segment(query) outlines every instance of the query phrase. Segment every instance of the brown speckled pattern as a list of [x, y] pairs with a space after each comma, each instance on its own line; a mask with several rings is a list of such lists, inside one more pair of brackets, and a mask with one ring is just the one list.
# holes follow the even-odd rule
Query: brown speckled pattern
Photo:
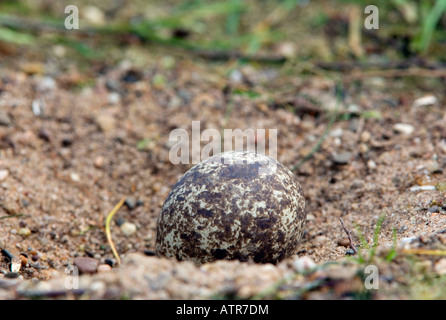
[[208, 262], [219, 259], [238, 259], [242, 261], [252, 259], [256, 262], [264, 263], [268, 262], [275, 263], [294, 254], [303, 233], [306, 219], [304, 195], [300, 186], [291, 172], [274, 159], [249, 151], [242, 152], [228, 152], [211, 157], [190, 169], [175, 185], [165, 201], [158, 219], [156, 246], [158, 254], [168, 257], [175, 257], [179, 260], [190, 260], [200, 263]]

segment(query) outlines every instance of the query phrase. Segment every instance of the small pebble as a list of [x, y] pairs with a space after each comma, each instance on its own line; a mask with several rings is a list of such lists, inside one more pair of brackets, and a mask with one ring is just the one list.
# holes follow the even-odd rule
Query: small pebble
[[112, 269], [110, 265], [108, 264], [102, 264], [98, 266], [97, 271], [99, 273], [107, 272], [111, 270]]
[[131, 197], [128, 198], [127, 197], [124, 203], [130, 210], [133, 210], [137, 205], [137, 200], [135, 198]]
[[299, 273], [303, 273], [311, 270], [315, 268], [316, 267], [316, 263], [310, 258], [306, 256], [302, 256], [304, 257], [296, 257], [293, 262], [293, 267], [295, 271]]
[[393, 126], [394, 131], [397, 133], [405, 135], [410, 135], [414, 132], [415, 128], [413, 125], [404, 123], [398, 123]]
[[47, 142], [50, 142], [52, 139], [51, 133], [46, 129], [44, 128], [40, 128], [38, 133], [38, 137], [43, 140]]
[[18, 234], [23, 237], [27, 237], [31, 234], [31, 230], [28, 228], [21, 228], [18, 230]]
[[355, 255], [355, 253], [353, 249], [350, 248], [346, 250], [345, 255]]
[[136, 231], [136, 229], [137, 229], [135, 224], [129, 222], [125, 222], [120, 226], [121, 230], [125, 236], [129, 236], [133, 235]]
[[115, 92], [119, 92], [121, 90], [120, 85], [121, 84], [117, 81], [112, 79], [107, 79], [105, 83], [105, 85], [108, 91]]
[[114, 263], [114, 261], [112, 259], [108, 258], [107, 258], [104, 260], [105, 264], [110, 265], [108, 266], [113, 267]]
[[104, 158], [102, 156], [98, 156], [95, 160], [94, 162], [94, 166], [97, 168], [102, 168], [104, 164]]
[[45, 108], [45, 104], [43, 100], [39, 99], [35, 99], [37, 100], [33, 100], [31, 107], [32, 107], [32, 110], [35, 116], [41, 116], [43, 113]]
[[434, 205], [428, 209], [428, 212], [433, 213], [438, 212], [440, 211], [440, 207], [436, 205]]
[[351, 119], [349, 123], [349, 130], [353, 132], [357, 132], [360, 124], [359, 118], [355, 117]]
[[425, 167], [429, 172], [433, 174], [438, 173], [442, 173], [442, 168], [441, 168], [436, 160], [431, 160], [426, 163]]
[[106, 21], [106, 17], [104, 12], [102, 10], [95, 6], [91, 5], [88, 5], [83, 8], [83, 17], [89, 22], [96, 25], [104, 25]]
[[99, 128], [103, 133], [108, 133], [114, 130], [116, 126], [116, 121], [114, 117], [110, 114], [106, 112], [102, 112], [95, 116], [95, 121]]
[[361, 141], [365, 143], [369, 142], [371, 138], [371, 133], [368, 131], [363, 131], [360, 136]]
[[78, 268], [80, 273], [87, 273], [91, 274], [96, 273], [99, 265], [99, 261], [96, 259], [88, 257], [77, 257], [74, 261], [74, 265]]
[[421, 191], [432, 191], [436, 189], [436, 186], [428, 185], [425, 185], [421, 186], [414, 186], [410, 188], [410, 191], [414, 192]]
[[10, 271], [13, 273], [17, 273], [21, 270], [22, 264], [20, 259], [13, 259], [11, 262], [10, 267]]
[[234, 83], [242, 83], [243, 79], [243, 75], [240, 70], [236, 69], [235, 69], [230, 73], [229, 77], [230, 81]]
[[80, 177], [79, 174], [73, 172], [71, 173], [70, 174], [70, 179], [74, 182], [78, 182], [80, 181]]
[[446, 181], [440, 181], [442, 182], [438, 182], [435, 186], [436, 190], [439, 191], [446, 191]]
[[17, 272], [8, 272], [10, 273], [6, 273], [4, 276], [5, 278], [14, 279], [19, 277], [19, 273]]
[[373, 170], [377, 168], [377, 164], [372, 160], [368, 160], [367, 163], [367, 167], [371, 170]]
[[343, 133], [343, 129], [341, 128], [338, 128], [334, 129], [329, 133], [330, 137], [342, 137]]
[[314, 221], [316, 219], [314, 215], [310, 214], [307, 214], [306, 219], [308, 221]]
[[337, 242], [338, 246], [348, 247], [350, 244], [350, 242], [348, 238], [341, 238], [343, 239], [339, 239]]
[[348, 106], [348, 109], [347, 107], [349, 113], [355, 115], [359, 115], [361, 114], [363, 110], [362, 109], [359, 105], [355, 104], [352, 104]]
[[439, 275], [445, 275], [446, 273], [446, 258], [441, 258], [434, 266], [434, 271]]
[[438, 104], [438, 100], [437, 97], [430, 95], [415, 100], [413, 104], [414, 109], [415, 108], [423, 106], [435, 105]]
[[148, 250], [144, 250], [144, 254], [148, 256], [156, 256], [156, 253], [154, 251]]
[[120, 227], [121, 225], [125, 223], [125, 219], [121, 217], [117, 217], [115, 220], [115, 224]]
[[56, 82], [53, 78], [49, 77], [43, 77], [45, 78], [41, 79], [37, 85], [37, 90], [42, 92], [53, 91], [55, 88], [56, 90]]
[[9, 171], [5, 169], [4, 170], [0, 170], [0, 181], [1, 181], [5, 180], [8, 175], [9, 175]]
[[417, 240], [417, 237], [415, 236], [411, 236], [413, 237], [408, 237], [402, 238], [399, 242], [399, 246], [402, 247], [406, 246], [407, 245], [412, 243]]
[[12, 123], [10, 118], [6, 110], [0, 110], [0, 126], [10, 126]]
[[110, 92], [108, 96], [108, 100], [109, 104], [114, 105], [118, 104], [121, 100], [121, 97], [119, 93], [115, 92]]
[[333, 154], [333, 160], [335, 164], [343, 165], [347, 164], [350, 160], [352, 156], [352, 153], [350, 152], [343, 152], [341, 153], [337, 153]]

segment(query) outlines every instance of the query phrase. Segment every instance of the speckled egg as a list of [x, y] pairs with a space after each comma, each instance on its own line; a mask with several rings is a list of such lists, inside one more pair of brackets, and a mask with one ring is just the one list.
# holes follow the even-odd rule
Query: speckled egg
[[156, 250], [159, 255], [202, 263], [223, 259], [247, 261], [251, 259], [260, 263], [275, 263], [294, 254], [304, 231], [306, 217], [303, 191], [291, 171], [270, 157], [250, 151], [228, 152], [216, 155], [198, 164], [185, 173], [175, 185], [165, 201], [158, 219], [156, 242]]

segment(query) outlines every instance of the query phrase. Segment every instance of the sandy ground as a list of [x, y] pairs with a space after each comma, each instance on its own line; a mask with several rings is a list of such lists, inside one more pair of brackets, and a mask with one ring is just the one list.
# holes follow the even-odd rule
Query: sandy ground
[[[270, 285], [296, 272], [296, 258], [308, 257], [320, 266], [329, 261], [345, 261], [348, 242], [339, 218], [352, 233], [355, 245], [360, 245], [359, 230], [371, 244], [373, 231], [380, 216], [386, 214], [379, 237], [380, 247], [392, 246], [394, 230], [398, 244], [416, 236], [421, 243], [445, 230], [445, 192], [436, 190], [416, 191], [412, 187], [431, 186], [446, 181], [446, 131], [444, 83], [421, 79], [410, 91], [393, 79], [371, 78], [362, 81], [362, 86], [346, 83], [337, 118], [315, 155], [294, 172], [306, 195], [307, 228], [297, 256], [276, 266], [218, 262], [201, 266], [133, 254], [155, 251], [156, 220], [167, 194], [178, 179], [191, 165], [172, 165], [169, 160], [169, 133], [177, 127], [191, 131], [192, 121], [200, 120], [201, 128], [278, 129], [278, 161], [291, 168], [309, 153], [326, 130], [329, 120], [326, 110], [336, 108], [335, 83], [323, 78], [294, 79], [280, 78], [272, 68], [244, 68], [242, 82], [199, 62], [177, 59], [174, 67], [166, 70], [154, 63], [140, 70], [124, 64], [94, 75], [92, 84], [76, 87], [84, 75], [73, 70], [46, 77], [24, 68], [4, 67], [0, 70], [0, 248], [17, 257], [24, 253], [29, 259], [21, 268], [19, 278], [44, 280], [42, 286], [52, 278], [62, 281], [64, 268], [80, 256], [94, 257], [102, 264], [115, 261], [104, 232], [105, 217], [123, 196], [138, 202], [133, 209], [123, 206], [115, 217], [115, 221], [133, 223], [137, 231], [127, 237], [114, 222], [111, 231], [118, 251], [125, 262], [105, 275], [83, 276], [84, 292], [97, 298], [196, 298], [231, 294], [246, 297], [271, 298], [271, 295], [256, 295]], [[112, 293], [106, 290], [93, 292], [89, 286], [95, 277], [114, 278], [100, 283], [114, 283], [125, 277], [142, 277], [149, 272], [157, 280], [139, 288], [137, 293], [126, 290], [124, 285]], [[0, 296], [5, 299], [31, 296], [30, 282], [0, 275]], [[168, 289], [172, 282], [158, 280], [163, 269], [175, 280], [190, 269], [202, 274], [193, 286], [180, 285], [179, 289]], [[251, 273], [259, 267], [266, 278], [242, 277], [241, 272]], [[0, 271], [5, 274], [11, 270], [8, 259], [3, 254]], [[153, 82], [155, 74], [163, 74], [167, 80], [164, 87]], [[292, 87], [291, 91], [273, 95], [285, 82]], [[260, 92], [257, 97], [236, 93], [241, 90]], [[419, 99], [428, 96], [434, 97], [434, 103], [424, 104]], [[330, 298], [340, 298], [345, 291], [330, 293]], [[298, 278], [301, 286], [309, 278]], [[322, 290], [315, 290], [314, 294], [329, 294]], [[399, 130], [398, 123], [410, 125]]]

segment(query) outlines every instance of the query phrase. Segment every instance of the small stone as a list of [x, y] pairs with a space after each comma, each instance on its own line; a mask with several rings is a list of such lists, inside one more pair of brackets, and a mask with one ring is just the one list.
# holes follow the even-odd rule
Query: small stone
[[350, 244], [350, 242], [348, 238], [341, 238], [343, 239], [339, 239], [337, 242], [338, 246], [348, 247]]
[[81, 274], [86, 273], [92, 274], [97, 272], [98, 267], [100, 262], [96, 259], [88, 257], [78, 257], [74, 260], [74, 264], [78, 269]]
[[120, 227], [121, 225], [125, 223], [125, 219], [121, 217], [117, 217], [115, 220], [115, 224]]
[[27, 237], [31, 234], [31, 230], [28, 228], [21, 228], [18, 230], [18, 234], [23, 237]]
[[292, 264], [295, 271], [299, 273], [304, 273], [312, 270], [316, 267], [316, 263], [309, 257], [305, 256], [301, 257], [296, 257], [293, 262]]
[[94, 162], [94, 166], [97, 168], [102, 168], [104, 164], [104, 158], [102, 156], [98, 156], [95, 160]]
[[17, 272], [8, 272], [10, 273], [6, 273], [4, 276], [5, 278], [14, 279], [19, 277], [19, 273]]
[[80, 177], [79, 174], [73, 172], [71, 173], [70, 174], [70, 179], [74, 182], [78, 182], [80, 181]]
[[44, 77], [37, 85], [37, 90], [43, 92], [54, 91], [52, 90], [56, 89], [56, 82], [53, 78], [49, 77]]
[[127, 197], [124, 203], [130, 210], [133, 210], [137, 205], [137, 200], [135, 198], [131, 197], [128, 198]]
[[410, 135], [414, 132], [415, 128], [413, 125], [404, 123], [398, 123], [393, 126], [394, 131], [397, 133], [405, 135]]
[[316, 219], [314, 215], [310, 214], [307, 214], [306, 221], [314, 221]]
[[45, 70], [44, 66], [42, 63], [38, 62], [27, 62], [20, 65], [20, 70], [29, 75], [39, 74], [43, 74]]
[[40, 116], [44, 113], [45, 107], [45, 102], [41, 99], [34, 99], [31, 106], [33, 112], [35, 116]]
[[0, 126], [10, 126], [12, 123], [9, 114], [5, 111], [7, 110], [0, 110]]
[[367, 163], [367, 167], [371, 170], [373, 170], [377, 168], [377, 164], [372, 160], [368, 160]]
[[434, 266], [434, 271], [439, 275], [445, 275], [446, 273], [446, 258], [441, 258]]
[[346, 250], [345, 255], [350, 255], [348, 256], [355, 255], [355, 251], [352, 249], [350, 248]]
[[104, 12], [102, 10], [95, 6], [90, 5], [86, 5], [82, 10], [84, 18], [89, 22], [95, 25], [104, 25], [106, 20]]
[[333, 154], [333, 160], [335, 164], [343, 165], [347, 164], [350, 160], [352, 156], [352, 153], [350, 152], [343, 152], [341, 153], [337, 153]]
[[329, 133], [330, 137], [342, 137], [343, 133], [343, 129], [341, 128], [338, 128], [334, 129]]
[[45, 128], [40, 128], [38, 133], [38, 137], [43, 140], [47, 142], [50, 142], [52, 140], [52, 136], [50, 132]]
[[360, 121], [359, 118], [355, 117], [351, 119], [349, 123], [349, 130], [353, 132], [357, 132], [360, 125]]
[[230, 81], [234, 83], [242, 83], [243, 79], [243, 75], [240, 70], [236, 69], [234, 69], [234, 70], [230, 72], [229, 77]]
[[446, 181], [440, 181], [442, 182], [438, 182], [435, 186], [436, 190], [439, 191], [446, 191]]
[[113, 92], [120, 92], [121, 89], [120, 84], [119, 82], [113, 79], [107, 79], [105, 83], [105, 85], [108, 91]]
[[119, 93], [115, 92], [110, 92], [108, 96], [108, 100], [109, 104], [114, 105], [118, 104], [121, 100], [121, 95]]
[[0, 171], [0, 181], [2, 181], [6, 179], [9, 174], [9, 171], [5, 169], [1, 170]]
[[433, 174], [438, 173], [442, 173], [442, 168], [441, 168], [436, 160], [431, 160], [426, 163], [425, 167], [429, 172]]
[[415, 108], [425, 106], [434, 105], [438, 104], [438, 98], [434, 96], [430, 95], [415, 100], [413, 104], [414, 109]]
[[361, 141], [365, 143], [369, 142], [371, 138], [371, 133], [368, 131], [363, 131], [360, 136]]
[[328, 240], [326, 236], [322, 235], [320, 235], [316, 237], [315, 236], [314, 240], [317, 244], [321, 245], [325, 245], [326, 244]]
[[116, 125], [116, 121], [114, 117], [110, 114], [106, 112], [102, 112], [95, 116], [95, 121], [99, 128], [103, 133], [108, 133], [114, 130]]
[[428, 209], [428, 212], [433, 213], [438, 212], [440, 211], [440, 207], [436, 205], [434, 205]]
[[430, 185], [425, 185], [421, 186], [412, 186], [410, 189], [410, 191], [414, 192], [423, 191], [432, 191], [436, 189], [436, 186]]
[[102, 264], [98, 266], [97, 271], [98, 273], [102, 273], [110, 271], [112, 269], [110, 265], [108, 264]]
[[120, 226], [121, 230], [125, 236], [129, 236], [133, 235], [136, 231], [136, 229], [137, 229], [135, 224], [129, 222], [125, 222]]
[[287, 58], [292, 58], [296, 57], [297, 53], [297, 51], [296, 44], [290, 41], [286, 41], [288, 42], [282, 42], [277, 44], [275, 48], [275, 51], [278, 55], [283, 56]]
[[362, 113], [362, 109], [359, 105], [355, 104], [352, 104], [348, 106], [348, 112], [351, 114], [356, 115], [360, 115]]
[[399, 246], [401, 247], [405, 247], [405, 246], [410, 244], [416, 241], [417, 239], [416, 235], [411, 237], [407, 237], [403, 238], [399, 241]]
[[65, 47], [62, 45], [54, 45], [52, 49], [53, 52], [55, 56], [60, 58], [65, 56], [67, 51]]
[[114, 264], [114, 260], [110, 259], [111, 258], [107, 258], [104, 260], [105, 264], [110, 265], [108, 266], [113, 267]]
[[143, 251], [146, 256], [156, 256], [156, 253], [154, 251], [148, 250], [147, 249]]

